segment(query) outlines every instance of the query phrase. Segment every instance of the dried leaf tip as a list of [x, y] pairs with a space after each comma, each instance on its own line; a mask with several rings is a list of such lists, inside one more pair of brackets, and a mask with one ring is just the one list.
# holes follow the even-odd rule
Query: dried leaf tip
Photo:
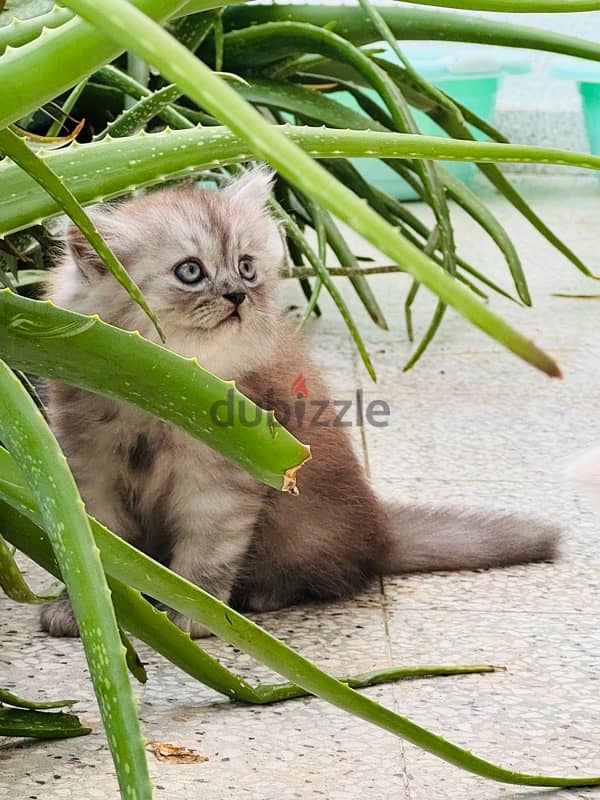
[[280, 490], [285, 493], [289, 493], [296, 496], [300, 494], [300, 491], [297, 485], [296, 478], [298, 470], [308, 461], [312, 459], [310, 448], [307, 444], [307, 454], [304, 460], [297, 465], [289, 468], [285, 471], [283, 478], [283, 482]]
[[209, 760], [208, 756], [202, 755], [193, 749], [179, 746], [166, 742], [149, 741], [147, 745], [151, 749], [157, 760], [164, 762], [178, 764], [189, 764], [202, 763]]

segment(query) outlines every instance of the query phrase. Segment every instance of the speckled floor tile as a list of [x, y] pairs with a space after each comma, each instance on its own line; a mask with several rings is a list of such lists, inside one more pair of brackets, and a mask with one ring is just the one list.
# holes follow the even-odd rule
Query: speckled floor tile
[[[600, 767], [597, 744], [600, 734], [600, 704], [597, 699], [598, 682], [597, 613], [553, 614], [452, 611], [402, 611], [391, 599], [389, 624], [394, 656], [446, 664], [450, 660], [466, 663], [499, 663], [507, 666], [507, 672], [490, 675], [459, 677], [423, 683], [407, 683], [395, 689], [400, 712], [482, 756], [513, 770], [562, 775], [598, 774]], [[521, 796], [523, 789], [508, 789], [457, 772], [451, 767], [410, 747], [406, 755], [412, 798], [492, 798]], [[563, 797], [579, 796], [576, 792], [568, 792]]]
[[[149, 679], [145, 686], [136, 688], [143, 731], [149, 740], [172, 742], [196, 750], [209, 757], [207, 762], [194, 765], [166, 765], [149, 756], [157, 797], [194, 799], [204, 792], [218, 800], [239, 796], [269, 800], [284, 798], [351, 798], [392, 796], [404, 798], [401, 744], [392, 737], [315, 699], [302, 699], [261, 709], [232, 704], [187, 676], [140, 644], [139, 652], [147, 667]], [[3, 598], [0, 619], [0, 674], [3, 686], [28, 696], [42, 696], [28, 687], [44, 687], [46, 696], [67, 695], [79, 698], [78, 713], [95, 731], [87, 738], [14, 747], [14, 739], [0, 745], [0, 796], [75, 798], [117, 798], [116, 781], [93, 698], [80, 641], [50, 639], [36, 631], [36, 610], [15, 605]], [[265, 627], [332, 673], [348, 674], [390, 664], [380, 593], [375, 590], [331, 607], [311, 606], [295, 608], [280, 614], [265, 614], [255, 616]], [[278, 681], [278, 677], [242, 653], [212, 638], [201, 644], [234, 671], [255, 682]], [[392, 686], [381, 686], [369, 691], [370, 695], [389, 707], [393, 705]], [[372, 771], [373, 750], [385, 754], [385, 766]], [[89, 786], [100, 775], [101, 783], [88, 795]], [[36, 567], [28, 568], [36, 586]]]

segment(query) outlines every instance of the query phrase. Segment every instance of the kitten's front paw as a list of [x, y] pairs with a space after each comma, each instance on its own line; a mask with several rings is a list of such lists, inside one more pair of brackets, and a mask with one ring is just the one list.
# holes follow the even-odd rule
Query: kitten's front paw
[[42, 608], [40, 614], [40, 622], [42, 630], [54, 637], [79, 637], [79, 632], [78, 627], [70, 601], [67, 594], [63, 593], [58, 599]]
[[182, 630], [190, 634], [191, 638], [194, 639], [205, 638], [213, 635], [207, 628], [196, 622], [177, 612], [169, 612], [170, 619]]

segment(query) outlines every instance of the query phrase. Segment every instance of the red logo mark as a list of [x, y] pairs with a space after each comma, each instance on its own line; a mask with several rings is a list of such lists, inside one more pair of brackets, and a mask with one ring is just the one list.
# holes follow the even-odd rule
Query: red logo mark
[[301, 372], [293, 382], [291, 386], [291, 393], [301, 396], [306, 397], [308, 396], [308, 391], [305, 377]]

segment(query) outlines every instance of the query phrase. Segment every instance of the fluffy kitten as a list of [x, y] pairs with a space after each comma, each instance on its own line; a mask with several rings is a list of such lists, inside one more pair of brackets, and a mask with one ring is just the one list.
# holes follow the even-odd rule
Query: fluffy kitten
[[[387, 505], [374, 496], [343, 427], [333, 426], [334, 410], [330, 401], [320, 426], [300, 426], [292, 417], [288, 428], [312, 448], [313, 459], [299, 472], [300, 497], [269, 489], [193, 437], [129, 405], [54, 382], [50, 387], [49, 412], [52, 426], [68, 458], [89, 512], [125, 539], [216, 596], [243, 610], [274, 610], [298, 602], [344, 597], [362, 588], [378, 575], [398, 572], [490, 567], [553, 558], [558, 534], [551, 526], [512, 517]], [[302, 373], [313, 397], [327, 401], [330, 396], [319, 371], [275, 309], [278, 273], [284, 254], [279, 229], [267, 210], [271, 176], [259, 169], [218, 192], [187, 187], [158, 191], [97, 212], [96, 222], [160, 318], [167, 335], [166, 347], [186, 357], [196, 356], [202, 366], [225, 379], [235, 379], [240, 390], [261, 406], [273, 409], [280, 420], [294, 379]], [[69, 228], [64, 257], [53, 274], [48, 295], [56, 304], [87, 314], [98, 312], [107, 322], [157, 338], [148, 319], [117, 284], [77, 230]], [[66, 596], [42, 611], [42, 627], [53, 635], [77, 635], [76, 625]], [[204, 636], [205, 629], [174, 613], [175, 622], [194, 636]]]

